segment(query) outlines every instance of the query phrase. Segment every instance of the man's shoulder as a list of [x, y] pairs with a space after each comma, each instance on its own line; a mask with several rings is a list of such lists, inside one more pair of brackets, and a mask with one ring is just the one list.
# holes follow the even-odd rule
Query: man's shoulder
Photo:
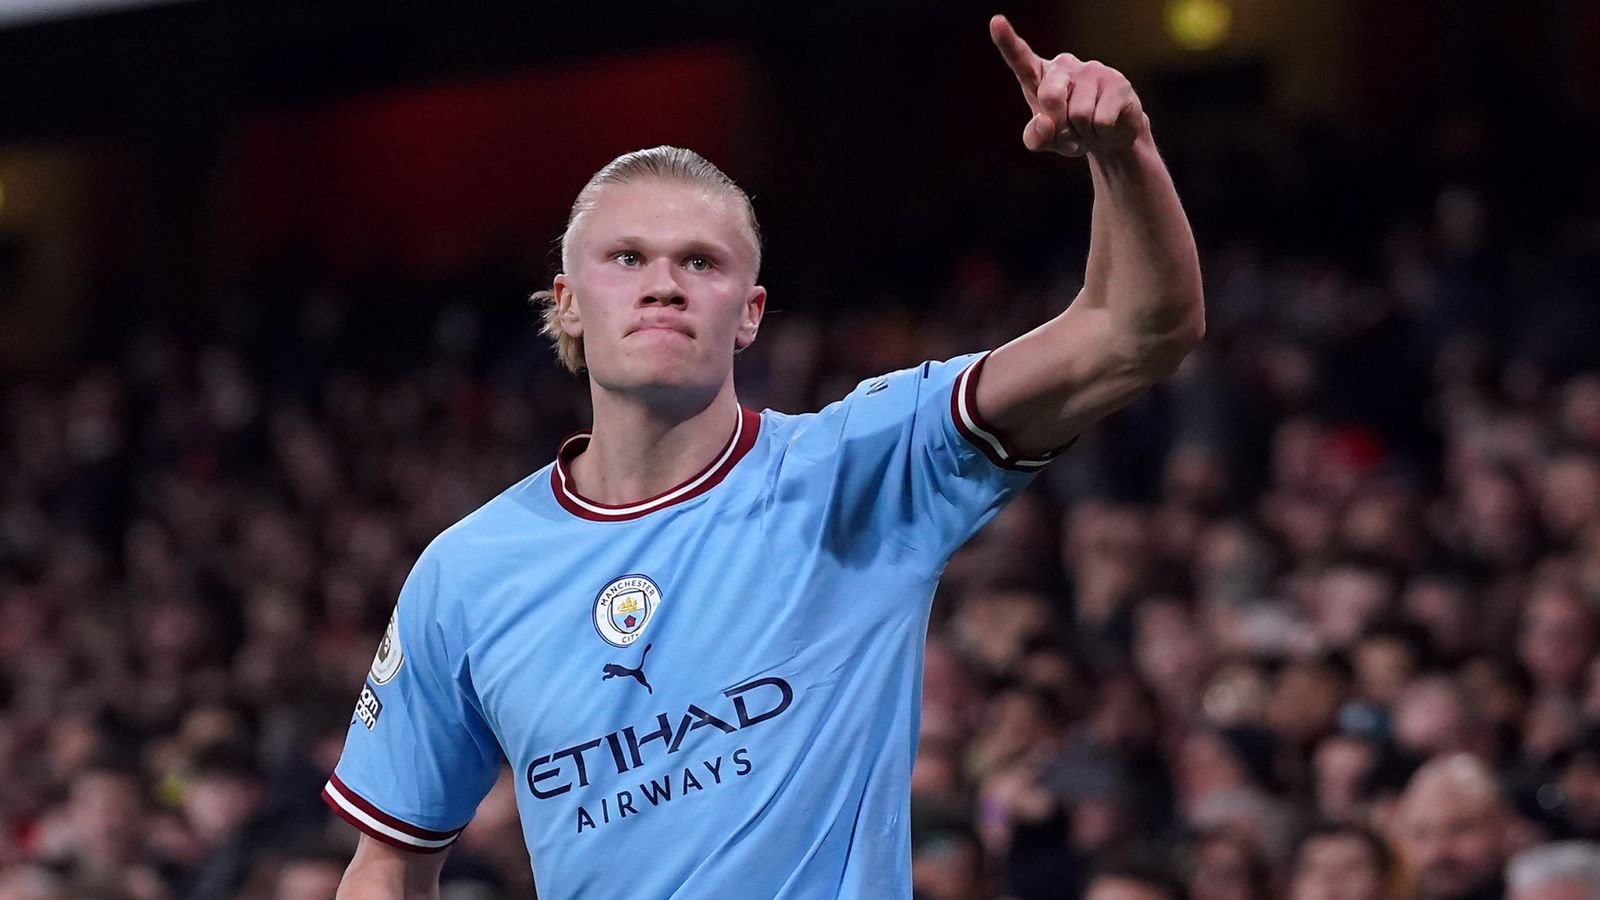
[[860, 380], [842, 396], [814, 412], [791, 414], [768, 409], [763, 412], [763, 431], [777, 438], [798, 438], [817, 433], [846, 427], [846, 422], [853, 422], [855, 427], [867, 426], [875, 430], [899, 418], [896, 411], [908, 413], [928, 400], [938, 396], [985, 354], [978, 352], [959, 355], [946, 360], [930, 360]]

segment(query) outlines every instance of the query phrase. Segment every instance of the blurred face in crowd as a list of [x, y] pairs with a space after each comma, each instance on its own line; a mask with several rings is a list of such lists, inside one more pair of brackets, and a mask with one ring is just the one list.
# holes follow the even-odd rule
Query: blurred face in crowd
[[1394, 635], [1379, 634], [1362, 640], [1356, 647], [1353, 660], [1359, 689], [1363, 697], [1386, 707], [1392, 705], [1412, 675], [1416, 664], [1415, 652], [1405, 641]]
[[1141, 603], [1135, 615], [1134, 655], [1135, 664], [1147, 683], [1167, 700], [1178, 700], [1201, 687], [1210, 662], [1210, 649], [1204, 633], [1196, 624], [1183, 601], [1179, 598], [1157, 597]]
[[1256, 866], [1249, 847], [1245, 843], [1219, 834], [1203, 840], [1194, 849], [1191, 856], [1188, 886], [1193, 900], [1265, 900], [1261, 885], [1257, 883]]
[[1594, 650], [1594, 615], [1583, 600], [1564, 588], [1549, 586], [1534, 590], [1524, 609], [1517, 645], [1519, 656], [1541, 690], [1563, 692], [1576, 686]]
[[262, 792], [257, 784], [245, 778], [215, 775], [196, 778], [183, 793], [182, 804], [184, 816], [198, 838], [211, 846], [233, 838], [257, 812], [261, 804]]
[[1388, 578], [1379, 572], [1366, 568], [1343, 566], [1324, 573], [1318, 580], [1315, 594], [1313, 616], [1318, 635], [1331, 646], [1341, 648], [1351, 647], [1362, 633], [1387, 611], [1393, 586]]
[[0, 900], [60, 900], [63, 896], [61, 879], [49, 870], [42, 867], [26, 866], [7, 866], [0, 874]]
[[1496, 726], [1512, 726], [1520, 724], [1527, 711], [1529, 699], [1527, 684], [1516, 675], [1509, 660], [1480, 655], [1461, 666], [1459, 681], [1467, 696], [1472, 698], [1474, 711], [1485, 723]]
[[1394, 489], [1370, 492], [1355, 499], [1345, 511], [1340, 526], [1341, 544], [1358, 551], [1398, 562], [1409, 561], [1421, 545], [1421, 530], [1412, 497], [1403, 490]]
[[1071, 512], [1063, 536], [1062, 560], [1071, 567], [1074, 580], [1075, 613], [1080, 621], [1101, 625], [1110, 619], [1146, 570], [1149, 553], [1149, 533], [1145, 516], [1136, 509], [1088, 503], [1080, 505]]
[[1058, 650], [1046, 647], [1032, 649], [1023, 659], [1018, 674], [1023, 684], [1043, 692], [1054, 699], [1064, 712], [1073, 713], [1079, 711], [1083, 704], [1083, 692], [1085, 688], [1082, 678], [1069, 657]]
[[1274, 564], [1273, 552], [1263, 537], [1250, 528], [1234, 521], [1220, 521], [1204, 529], [1195, 547], [1193, 578], [1200, 591], [1200, 599], [1204, 605], [1240, 604], [1254, 600], [1264, 590]]
[[970, 594], [965, 598], [955, 616], [954, 625], [957, 637], [969, 657], [982, 668], [993, 674], [1012, 674], [1020, 664], [1029, 642], [1046, 628], [1051, 616], [1047, 599], [1033, 592], [1013, 590], [993, 590]]
[[956, 835], [937, 835], [927, 839], [914, 855], [912, 867], [913, 888], [918, 897], [924, 897], [928, 900], [980, 900], [987, 895], [984, 880], [982, 853], [979, 843], [968, 836]]
[[1403, 613], [1407, 620], [1423, 627], [1439, 651], [1449, 654], [1463, 652], [1472, 640], [1472, 624], [1470, 614], [1470, 602], [1463, 588], [1445, 579], [1424, 577], [1409, 581], [1402, 599]]
[[1531, 706], [1524, 720], [1522, 728], [1522, 747], [1526, 756], [1534, 760], [1549, 760], [1576, 739], [1584, 725], [1577, 704], [1563, 696], [1548, 694], [1537, 699]]
[[921, 801], [928, 801], [936, 803], [958, 803], [962, 795], [962, 777], [960, 761], [954, 746], [937, 742], [923, 741], [918, 748], [911, 778], [911, 795]]
[[1359, 835], [1351, 833], [1330, 833], [1308, 838], [1295, 858], [1290, 900], [1383, 900], [1387, 895], [1381, 863], [1372, 846]]
[[1344, 681], [1331, 669], [1325, 666], [1307, 663], [1290, 665], [1279, 674], [1269, 707], [1269, 722], [1273, 730], [1296, 745], [1305, 746], [1331, 729], [1345, 693]]
[[1268, 521], [1293, 554], [1301, 557], [1320, 553], [1330, 544], [1335, 528], [1335, 514], [1333, 504], [1313, 493], [1284, 491], [1269, 498], [1266, 511]]
[[1563, 879], [1517, 890], [1508, 896], [1508, 900], [1594, 900], [1596, 888], [1593, 884], [1585, 880], [1571, 879]]
[[1168, 891], [1154, 885], [1129, 878], [1104, 876], [1094, 878], [1084, 896], [1084, 900], [1174, 900], [1173, 895]]
[[1593, 455], [1573, 453], [1558, 457], [1550, 462], [1543, 471], [1540, 487], [1540, 510], [1542, 519], [1551, 532], [1561, 539], [1570, 539], [1578, 535], [1585, 526], [1600, 522], [1600, 463]]
[[1103, 681], [1097, 692], [1090, 720], [1090, 730], [1096, 740], [1103, 746], [1128, 751], [1149, 749], [1157, 740], [1160, 724], [1155, 712], [1154, 699], [1144, 691], [1136, 679], [1130, 676], [1114, 676]]
[[1591, 752], [1583, 752], [1576, 755], [1562, 771], [1559, 782], [1563, 799], [1562, 814], [1576, 836], [1592, 840], [1600, 838], [1600, 757]]
[[1496, 881], [1505, 861], [1505, 812], [1492, 772], [1471, 757], [1457, 756], [1430, 763], [1415, 776], [1402, 801], [1397, 824], [1400, 848], [1414, 877], [1420, 897], [1426, 900], [1447, 900], [1465, 896]]
[[923, 715], [920, 728], [922, 740], [963, 741], [975, 723], [981, 705], [979, 692], [964, 663], [946, 640], [930, 636], [924, 660], [923, 683]]
[[1279, 488], [1292, 489], [1315, 486], [1318, 478], [1323, 447], [1328, 434], [1322, 424], [1310, 419], [1298, 418], [1285, 421], [1275, 433], [1272, 444], [1272, 464], [1274, 485]]
[[1322, 817], [1331, 821], [1354, 821], [1361, 816], [1360, 797], [1362, 782], [1377, 763], [1377, 750], [1371, 743], [1358, 737], [1347, 735], [1335, 735], [1324, 739], [1317, 746], [1312, 759], [1317, 805]]
[[1574, 377], [1562, 391], [1559, 414], [1561, 426], [1570, 436], [1600, 444], [1600, 376], [1586, 374]]
[[730, 377], [735, 349], [753, 342], [765, 305], [765, 290], [755, 284], [755, 244], [742, 203], [732, 194], [663, 180], [647, 179], [606, 185], [596, 192], [593, 206], [579, 216], [568, 235], [568, 270], [554, 281], [562, 328], [570, 337], [581, 338], [593, 385], [608, 391], [645, 393], [691, 389], [697, 396], [720, 388]]
[[1393, 718], [1394, 740], [1399, 747], [1415, 755], [1424, 757], [1467, 749], [1472, 739], [1470, 718], [1459, 688], [1452, 679], [1443, 676], [1415, 680], [1405, 688], [1395, 706]]
[[1469, 538], [1471, 549], [1480, 559], [1496, 563], [1512, 563], [1520, 557], [1528, 536], [1528, 506], [1522, 487], [1509, 475], [1479, 466], [1468, 473], [1462, 491], [1463, 508], [1458, 518]]
[[1130, 807], [1121, 796], [1113, 793], [1082, 797], [1072, 804], [1069, 814], [1069, 830], [1072, 844], [1082, 852], [1092, 855], [1107, 851], [1136, 830]]
[[1581, 590], [1591, 596], [1600, 595], [1600, 521], [1585, 528], [1576, 541], [1576, 549], [1573, 562], [1574, 567], [1573, 576]]
[[87, 771], [74, 780], [69, 795], [68, 819], [74, 838], [75, 849], [83, 856], [104, 862], [114, 860], [129, 862], [136, 856], [142, 837], [144, 811], [140, 783], [132, 774], [101, 771]]
[[1217, 733], [1204, 731], [1191, 734], [1182, 743], [1175, 770], [1179, 791], [1185, 807], [1191, 809], [1207, 796], [1219, 791], [1247, 786], [1250, 780], [1245, 768], [1226, 740]]

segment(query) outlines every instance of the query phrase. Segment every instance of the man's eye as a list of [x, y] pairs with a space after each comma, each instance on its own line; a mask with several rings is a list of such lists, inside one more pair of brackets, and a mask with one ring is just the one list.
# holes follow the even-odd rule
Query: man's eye
[[637, 252], [631, 251], [621, 251], [613, 255], [614, 259], [626, 266], [631, 266], [639, 264], [641, 257]]
[[708, 271], [716, 267], [714, 263], [709, 257], [701, 255], [696, 255], [688, 258], [685, 263], [692, 271]]

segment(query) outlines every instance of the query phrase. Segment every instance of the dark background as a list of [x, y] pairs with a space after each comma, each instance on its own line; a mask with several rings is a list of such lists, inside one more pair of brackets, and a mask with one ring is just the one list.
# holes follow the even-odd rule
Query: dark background
[[[735, 370], [745, 406], [810, 411], [884, 371], [998, 345], [1063, 309], [1081, 284], [1092, 197], [1084, 163], [1024, 151], [1025, 104], [986, 35], [989, 14], [1003, 10], [1041, 53], [1068, 50], [1122, 69], [1137, 87], [1195, 229], [1207, 291], [1208, 338], [1174, 377], [1094, 428], [950, 561], [932, 612], [911, 811], [918, 900], [1076, 898], [1096, 868], [1140, 854], [1181, 877], [1196, 900], [1326, 900], [1320, 850], [1348, 850], [1359, 900], [1502, 897], [1504, 873], [1549, 868], [1539, 850], [1564, 839], [1600, 869], [1600, 45], [1600, 0], [1083, 0], [990, 7], [966, 2], [360, 3], [192, 1], [0, 11], [0, 900], [324, 900], [338, 881], [356, 834], [317, 800], [400, 585], [421, 549], [444, 528], [539, 467], [589, 414], [586, 383], [558, 368], [527, 297], [550, 283], [567, 206], [591, 174], [620, 153], [668, 142], [699, 149], [751, 193], [764, 231], [768, 319]], [[533, 884], [507, 776], [452, 851], [446, 897], [529, 896]], [[1428, 770], [1461, 755], [1475, 775], [1430, 788]], [[1232, 19], [1202, 47], [1191, 24], [1221, 10]], [[1323, 844], [1299, 835], [1329, 823], [1346, 830]]]

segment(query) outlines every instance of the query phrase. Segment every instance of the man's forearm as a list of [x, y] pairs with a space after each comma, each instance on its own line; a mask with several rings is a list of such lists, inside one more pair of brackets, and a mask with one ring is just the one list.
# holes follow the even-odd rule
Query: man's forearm
[[336, 895], [336, 900], [440, 900], [440, 888], [436, 875], [430, 884], [415, 878], [408, 879], [404, 872], [376, 872], [369, 869], [359, 869], [353, 866], [345, 872]]
[[1204, 332], [1203, 294], [1195, 241], [1171, 178], [1147, 129], [1129, 149], [1087, 155], [1094, 186], [1090, 249], [1087, 262], [1083, 302], [1103, 306], [1120, 316], [1147, 347], [1157, 368], [1172, 367]]
[[353, 858], [345, 872], [337, 892], [336, 900], [440, 900], [439, 877], [447, 852], [421, 854], [394, 848], [363, 835]]

